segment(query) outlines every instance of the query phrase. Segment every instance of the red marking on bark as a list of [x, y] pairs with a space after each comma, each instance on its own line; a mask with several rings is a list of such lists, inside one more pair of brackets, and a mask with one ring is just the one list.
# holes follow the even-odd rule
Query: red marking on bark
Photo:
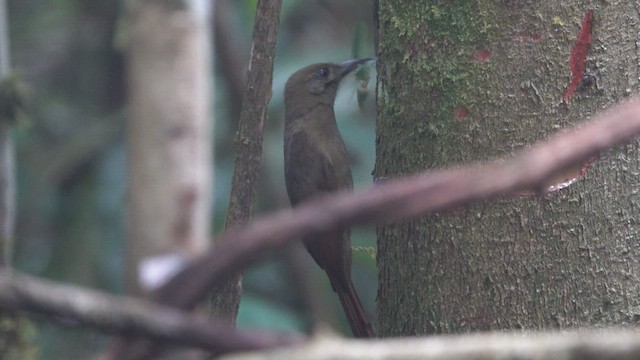
[[469, 114], [469, 110], [464, 106], [460, 105], [460, 106], [455, 107], [453, 111], [453, 116], [455, 120], [460, 121], [464, 120]]
[[489, 60], [491, 56], [491, 54], [488, 50], [484, 49], [482, 49], [476, 51], [473, 56], [474, 60], [481, 63], [485, 62]]
[[531, 35], [531, 41], [533, 41], [535, 43], [539, 43], [541, 40], [541, 34], [539, 33], [533, 33], [535, 34]]
[[528, 196], [542, 193], [545, 197], [549, 197], [551, 193], [553, 193], [568, 187], [583, 178], [591, 165], [599, 157], [595, 156], [582, 163], [568, 168], [547, 181], [539, 191], [522, 191], [515, 194], [519, 196]]
[[593, 19], [593, 10], [588, 10], [585, 15], [582, 24], [575, 42], [571, 50], [569, 61], [569, 67], [571, 71], [571, 80], [563, 96], [565, 101], [572, 97], [574, 94], [583, 77], [586, 67], [586, 58], [592, 39], [591, 35]]

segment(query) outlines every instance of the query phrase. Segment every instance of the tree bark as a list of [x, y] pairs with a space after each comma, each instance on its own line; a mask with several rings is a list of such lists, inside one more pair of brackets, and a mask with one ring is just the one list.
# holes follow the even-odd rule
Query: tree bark
[[[159, 281], [167, 279], [161, 275], [178, 269], [182, 260], [203, 250], [208, 245], [211, 203], [210, 189], [212, 180], [212, 147], [209, 105], [211, 99], [209, 83], [211, 78], [208, 37], [208, 1], [193, 2], [189, 5], [162, 1], [139, 1], [134, 4], [128, 62], [130, 101], [130, 117], [127, 130], [129, 153], [129, 230], [126, 253], [128, 272], [127, 287], [130, 293], [143, 294], [154, 288], [155, 275]], [[141, 278], [149, 275], [153, 278], [141, 282]]]
[[[15, 120], [15, 112], [12, 117], [5, 113], [0, 120], [0, 268], [10, 266], [14, 237], [15, 209], [15, 180], [14, 149], [13, 140], [11, 134], [11, 128]], [[8, 88], [13, 82], [7, 80], [10, 75], [10, 55], [8, 25], [7, 7], [5, 0], [0, 0], [0, 78], [3, 82], [5, 97], [7, 93], [16, 90]], [[16, 107], [20, 105], [6, 102], [19, 99], [12, 99], [6, 98], [1, 100], [5, 103], [4, 107]]]
[[[378, 4], [378, 120], [376, 177], [381, 178], [509, 154], [618, 102], [638, 88], [638, 52], [635, 43], [639, 28], [640, 1], [618, 1], [588, 5], [580, 1], [546, 2], [515, 1], [495, 2], [379, 0]], [[378, 228], [379, 293], [378, 297], [379, 331], [382, 336], [408, 335], [495, 329], [535, 329], [636, 323], [640, 292], [636, 218], [638, 214], [638, 197], [633, 195], [640, 184], [637, 142], [605, 155], [592, 164], [582, 180], [560, 191], [482, 204]], [[581, 68], [586, 54], [586, 70]]]

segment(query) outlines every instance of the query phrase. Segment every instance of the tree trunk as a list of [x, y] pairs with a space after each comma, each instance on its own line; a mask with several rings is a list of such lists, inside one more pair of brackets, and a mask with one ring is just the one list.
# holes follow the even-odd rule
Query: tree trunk
[[[574, 0], [559, 2], [507, 1], [500, 2], [379, 0], [378, 4], [378, 120], [376, 178], [391, 177], [429, 168], [462, 164], [509, 154], [612, 105], [638, 88], [638, 62], [637, 35], [640, 31], [640, 1], [586, 2]], [[496, 329], [535, 329], [636, 323], [640, 291], [636, 218], [640, 202], [635, 193], [640, 184], [638, 146], [638, 142], [604, 155], [592, 164], [582, 180], [560, 191], [478, 204], [435, 215], [378, 228], [379, 303], [379, 334], [389, 336]], [[586, 53], [586, 72], [581, 66]]]
[[[20, 104], [10, 103], [19, 99], [3, 98], [2, 100], [4, 104], [3, 112], [0, 117], [0, 268], [10, 266], [14, 237], [15, 209], [15, 181], [14, 148], [11, 132], [11, 127], [15, 120], [15, 113], [11, 116], [9, 108], [17, 108]], [[11, 67], [10, 61], [7, 6], [5, 0], [0, 0], [0, 78], [4, 87], [3, 96], [7, 97], [7, 94], [16, 90], [9, 88], [14, 82], [9, 80]]]
[[[10, 272], [13, 246], [15, 234], [15, 176], [16, 178], [14, 147], [12, 135], [12, 125], [16, 122], [17, 110], [21, 105], [22, 100], [17, 92], [18, 80], [10, 74], [11, 70], [7, 5], [5, 0], [0, 0], [0, 101], [2, 105], [0, 112], [0, 272]], [[33, 326], [29, 320], [23, 314], [0, 305], [0, 358], [17, 359], [35, 359], [38, 349], [32, 340]]]
[[[251, 220], [254, 212], [257, 183], [262, 157], [263, 128], [266, 121], [268, 104], [271, 98], [272, 79], [281, 4], [281, 0], [259, 0], [256, 7], [252, 49], [247, 72], [247, 81], [243, 97], [242, 107], [238, 123], [239, 130], [236, 156], [229, 205], [226, 220], [225, 229], [230, 230], [241, 227]], [[222, 319], [231, 324], [235, 324], [242, 292], [242, 274], [238, 273], [230, 278], [226, 283], [214, 290], [211, 301], [211, 312], [214, 317]]]
[[162, 1], [135, 1], [128, 61], [130, 100], [130, 118], [128, 122], [129, 170], [130, 181], [129, 198], [129, 230], [127, 246], [128, 292], [140, 294], [152, 289], [170, 273], [179, 269], [179, 263], [191, 255], [201, 252], [208, 246], [211, 202], [210, 189], [212, 177], [210, 116], [209, 109], [210, 95], [209, 82], [211, 77], [209, 60], [207, 1], [193, 1], [188, 5]]

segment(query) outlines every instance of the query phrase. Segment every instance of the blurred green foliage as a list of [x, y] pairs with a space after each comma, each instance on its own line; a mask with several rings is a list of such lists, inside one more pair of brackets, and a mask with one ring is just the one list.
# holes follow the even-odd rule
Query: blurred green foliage
[[[18, 171], [18, 217], [14, 263], [18, 269], [48, 278], [122, 293], [124, 272], [123, 253], [126, 195], [124, 123], [126, 98], [124, 56], [116, 43], [119, 22], [123, 14], [123, 1], [83, 0], [9, 0], [9, 8], [12, 60], [16, 73], [28, 87], [30, 96], [26, 106], [29, 123], [15, 129]], [[265, 126], [264, 159], [258, 192], [257, 215], [288, 206], [283, 177], [282, 146], [283, 90], [287, 78], [300, 67], [319, 61], [339, 61], [373, 54], [372, 5], [370, 0], [285, 0], [283, 4], [269, 119]], [[214, 48], [215, 76], [214, 120], [215, 124], [215, 214], [212, 220], [216, 234], [222, 229], [229, 195], [234, 156], [234, 140], [244, 75], [251, 45], [256, 0], [219, 1], [216, 28], [226, 41], [217, 41]], [[299, 292], [292, 284], [290, 263], [284, 254], [273, 254], [264, 263], [247, 270], [238, 322], [240, 327], [259, 327], [291, 331], [308, 327]], [[357, 91], [361, 83], [354, 78], [343, 83], [336, 106], [339, 125], [352, 156], [356, 188], [369, 186], [375, 156], [374, 139], [375, 106], [373, 96], [367, 96], [358, 107]], [[39, 318], [35, 319], [40, 359], [83, 358], [105, 342], [106, 337], [68, 325], [62, 326]], [[373, 315], [376, 286], [375, 261], [367, 251], [354, 251], [354, 278], [366, 308]], [[327, 309], [332, 323], [349, 334], [341, 308], [326, 279], [306, 253], [303, 265], [309, 268], [315, 292]], [[353, 246], [375, 247], [375, 232], [371, 226], [353, 231]]]
[[25, 104], [28, 95], [26, 87], [23, 83], [21, 83], [18, 77], [15, 73], [12, 73], [0, 81], [0, 121], [7, 121], [14, 125], [18, 123], [18, 118], [24, 118]]
[[27, 319], [19, 314], [19, 313], [0, 308], [0, 359], [14, 360], [28, 360], [37, 359], [38, 353], [38, 349], [33, 340], [35, 329], [32, 323]]

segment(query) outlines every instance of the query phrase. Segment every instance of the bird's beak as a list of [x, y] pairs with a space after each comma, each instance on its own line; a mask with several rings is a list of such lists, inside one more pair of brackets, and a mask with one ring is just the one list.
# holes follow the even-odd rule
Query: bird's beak
[[373, 60], [373, 58], [362, 58], [358, 59], [354, 59], [345, 61], [340, 64], [341, 66], [341, 76], [345, 76], [346, 75], [357, 68], [358, 66], [367, 62], [371, 60]]

